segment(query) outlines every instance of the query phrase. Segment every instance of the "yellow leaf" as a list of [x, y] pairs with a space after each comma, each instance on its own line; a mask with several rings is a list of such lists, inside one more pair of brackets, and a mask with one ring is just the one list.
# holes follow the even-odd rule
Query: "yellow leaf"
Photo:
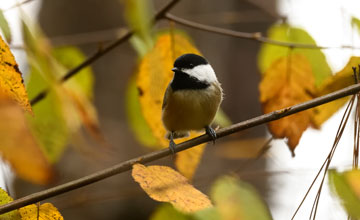
[[199, 191], [189, 184], [186, 178], [171, 168], [164, 166], [146, 166], [139, 164], [133, 164], [132, 176], [136, 182], [138, 182], [143, 190], [153, 199], [157, 201], [164, 202], [169, 202], [176, 208], [181, 211], [186, 213], [190, 213], [198, 211], [212, 206], [211, 202], [207, 196]]
[[62, 220], [64, 219], [59, 211], [50, 203], [45, 203], [39, 206], [34, 204], [23, 207], [19, 209], [20, 214], [22, 218], [22, 220], [37, 220], [35, 219], [42, 220]]
[[175, 58], [185, 53], [191, 53], [200, 54], [199, 52], [189, 41], [183, 34], [175, 33], [171, 34], [165, 33], [159, 36], [153, 49], [149, 53], [145, 55], [140, 64], [138, 70], [136, 83], [139, 91], [139, 98], [143, 114], [146, 121], [149, 125], [154, 135], [162, 147], [168, 147], [169, 143], [165, 137], [166, 131], [162, 123], [161, 117], [162, 111], [162, 103], [165, 91], [169, 83], [173, 77], [172, 68]]
[[[345, 67], [334, 75], [326, 80], [320, 87], [317, 96], [321, 96], [341, 89], [354, 84], [355, 82], [352, 67], [357, 67], [360, 63], [360, 57], [351, 57], [349, 61]], [[336, 112], [348, 101], [350, 97], [345, 97], [317, 107], [315, 109], [314, 123], [316, 127], [319, 127]]]
[[31, 113], [32, 112], [31, 108], [25, 88], [23, 82], [22, 75], [16, 62], [14, 57], [11, 52], [8, 46], [0, 36], [0, 92], [4, 94], [21, 105], [25, 110]]
[[27, 125], [25, 117], [22, 110], [18, 105], [5, 99], [0, 99], [0, 150], [3, 156], [11, 165], [17, 174], [24, 179], [25, 179], [34, 183], [43, 184], [49, 183], [52, 176], [52, 169], [42, 152], [38, 146]]
[[[20, 220], [21, 218], [21, 217], [18, 210], [13, 210], [13, 211], [0, 215], [0, 219], [3, 220]], [[4, 205], [13, 201], [13, 198], [8, 195], [6, 191], [1, 188], [0, 189], [0, 205]]]
[[[274, 62], [270, 68], [266, 71], [265, 75], [260, 84], [260, 98], [264, 112], [266, 113], [281, 109], [286, 107], [304, 102], [312, 99], [312, 96], [315, 92], [315, 82], [310, 65], [306, 58], [303, 55], [295, 54], [288, 57], [283, 57]], [[307, 110], [270, 123], [268, 124], [270, 131], [275, 138], [287, 138], [289, 149], [293, 152], [299, 141], [302, 134], [312, 122], [312, 118], [314, 114], [313, 110]]]
[[250, 138], [234, 140], [229, 141], [221, 143], [218, 147], [217, 145], [215, 152], [218, 156], [229, 159], [252, 159], [257, 157], [262, 149], [262, 148], [267, 141], [268, 140], [264, 137], [260, 137], [256, 138]]
[[[168, 85], [173, 77], [172, 68], [175, 58], [186, 53], [200, 54], [200, 53], [183, 34], [177, 32], [167, 33], [160, 34], [153, 49], [149, 53], [145, 55], [140, 64], [138, 70], [136, 82], [138, 88], [140, 105], [145, 120], [149, 126], [154, 136], [157, 140], [162, 149], [169, 146], [169, 141], [165, 138], [166, 132], [161, 119], [162, 109], [162, 103], [165, 91]], [[202, 145], [181, 154], [176, 160], [177, 167], [182, 174], [191, 179], [200, 161], [205, 144]], [[199, 136], [200, 132], [192, 132], [190, 138], [177, 139], [176, 143], [179, 143], [194, 137]]]
[[[181, 152], [176, 153], [175, 165], [178, 171], [183, 175], [189, 180], [191, 180], [199, 164], [203, 154], [205, 148], [205, 144], [202, 144], [202, 145], [191, 148]], [[191, 139], [197, 136], [199, 136], [192, 133], [191, 134], [191, 135], [185, 139]], [[177, 144], [177, 140], [175, 140], [176, 142]]]

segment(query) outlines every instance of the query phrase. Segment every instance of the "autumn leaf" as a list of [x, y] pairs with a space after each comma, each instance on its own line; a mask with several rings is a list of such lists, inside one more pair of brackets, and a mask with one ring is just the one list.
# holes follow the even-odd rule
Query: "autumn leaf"
[[268, 220], [272, 219], [269, 210], [266, 206], [262, 200], [257, 194], [255, 189], [250, 185], [246, 183], [241, 181], [234, 177], [225, 176], [217, 180], [212, 187], [211, 193], [211, 197], [215, 204], [216, 209], [220, 216], [219, 220], [220, 219], [230, 220], [234, 219], [253, 220]]
[[342, 201], [343, 205], [349, 214], [356, 219], [360, 219], [360, 170], [356, 170], [346, 171], [341, 173], [334, 170], [329, 170], [329, 178], [331, 186], [333, 186], [333, 190], [335, 191]]
[[31, 113], [32, 112], [31, 108], [25, 88], [23, 82], [22, 75], [16, 62], [14, 57], [11, 52], [8, 46], [0, 36], [0, 92], [15, 101], [27, 111]]
[[[310, 64], [304, 56], [297, 54], [296, 54], [280, 58], [270, 66], [264, 75], [259, 87], [260, 89], [260, 99], [264, 112], [267, 113], [307, 101], [312, 99], [312, 96], [315, 92], [314, 77], [312, 73]], [[268, 126], [270, 131], [275, 138], [287, 138], [289, 147], [292, 153], [299, 142], [302, 134], [312, 122], [314, 114], [313, 110], [307, 110], [269, 123]]]
[[[21, 218], [20, 214], [18, 210], [15, 210], [8, 212], [4, 214], [0, 215], [0, 219], [3, 220], [21, 220]], [[4, 205], [9, 203], [13, 201], [13, 198], [8, 195], [6, 191], [1, 188], [0, 189], [0, 205]]]
[[146, 166], [139, 164], [133, 165], [132, 176], [136, 182], [138, 182], [143, 190], [153, 199], [157, 201], [164, 202], [169, 202], [175, 207], [182, 212], [189, 213], [204, 209], [212, 206], [211, 202], [206, 195], [202, 193], [189, 184], [186, 178], [174, 170], [169, 167], [163, 166]]
[[[171, 71], [175, 58], [185, 53], [192, 53], [199, 54], [199, 51], [195, 48], [184, 34], [176, 31], [164, 32], [159, 35], [154, 47], [151, 51], [144, 56], [139, 65], [137, 75], [136, 82], [138, 90], [140, 104], [143, 116], [148, 125], [161, 148], [168, 147], [169, 142], [165, 137], [166, 131], [161, 120], [162, 104], [164, 93], [173, 76], [172, 70]], [[177, 158], [176, 164], [183, 164], [186, 166], [186, 170], [179, 166], [177, 166], [181, 172], [184, 172], [184, 176], [191, 177], [195, 171], [202, 155], [202, 149], [187, 149], [188, 152]], [[176, 144], [200, 135], [200, 132], [192, 132], [189, 138], [176, 139]], [[205, 144], [201, 144], [200, 148], [204, 148]], [[187, 155], [193, 155], [190, 157]]]
[[[319, 49], [293, 48], [291, 50], [291, 54], [298, 54], [306, 57], [310, 65], [315, 82], [316, 87], [320, 86], [324, 80], [331, 76], [331, 71], [329, 65], [327, 64], [325, 55]], [[283, 42], [289, 42], [303, 44], [309, 44], [316, 45], [315, 40], [304, 30], [299, 28], [293, 27], [288, 24], [276, 24], [270, 27], [267, 34], [269, 39], [273, 40], [277, 40]], [[270, 44], [262, 44], [258, 57], [258, 65], [261, 73], [265, 74], [268, 69], [272, 66], [275, 61], [281, 58], [287, 57], [289, 53], [289, 48]]]
[[30, 75], [28, 85], [29, 96], [33, 98], [41, 92], [47, 89], [47, 96], [34, 106], [34, 117], [27, 118], [31, 126], [31, 130], [43, 152], [50, 163], [54, 163], [58, 161], [66, 148], [71, 134], [78, 131], [81, 125], [85, 126], [87, 130], [97, 138], [98, 128], [96, 112], [94, 107], [91, 102], [93, 95], [93, 86], [94, 82], [93, 75], [91, 68], [85, 68], [78, 73], [65, 83], [59, 83], [59, 80], [68, 70], [73, 68], [83, 61], [85, 57], [78, 48], [70, 47], [52, 48], [52, 47], [38, 26], [25, 23], [23, 23], [25, 41], [27, 48], [27, 54], [30, 66]]
[[[352, 67], [357, 67], [360, 63], [360, 57], [351, 57], [350, 59], [344, 68], [326, 80], [324, 82], [319, 88], [318, 91], [317, 96], [322, 96], [335, 91], [342, 89], [355, 83]], [[314, 124], [318, 127], [328, 119], [344, 105], [351, 97], [343, 97], [345, 98], [338, 99], [315, 108]]]
[[5, 160], [9, 161], [12, 167], [17, 174], [17, 175], [26, 180], [39, 184], [45, 184], [50, 182], [53, 172], [51, 167], [48, 163], [43, 153], [38, 146], [28, 127], [25, 117], [21, 108], [16, 104], [6, 99], [0, 99], [0, 150]]
[[143, 145], [151, 148], [158, 149], [162, 148], [158, 143], [153, 134], [149, 126], [145, 120], [143, 115], [141, 111], [141, 106], [140, 106], [138, 90], [135, 83], [135, 79], [132, 77], [129, 81], [127, 86], [125, 98], [125, 104], [128, 123], [134, 134], [137, 140]]
[[32, 220], [36, 219], [41, 220], [62, 220], [64, 219], [59, 211], [50, 203], [45, 203], [41, 205], [36, 205], [34, 204], [23, 207], [19, 209], [19, 211], [22, 220]]

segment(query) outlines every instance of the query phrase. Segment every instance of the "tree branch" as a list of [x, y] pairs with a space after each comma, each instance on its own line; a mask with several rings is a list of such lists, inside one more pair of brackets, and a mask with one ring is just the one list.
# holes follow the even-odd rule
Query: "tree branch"
[[[79, 65], [65, 74], [59, 81], [64, 82], [76, 74], [81, 70], [89, 65], [101, 57], [115, 48], [119, 45], [127, 41], [134, 33], [132, 30], [126, 30], [119, 39], [114, 42], [106, 47], [98, 51], [91, 56], [87, 58], [84, 62]], [[164, 16], [166, 12], [172, 8], [175, 4], [179, 2], [179, 0], [173, 0], [170, 2], [157, 12], [154, 17], [153, 22], [155, 22], [159, 20]], [[41, 100], [46, 97], [48, 91], [49, 90], [45, 89], [36, 96], [30, 101], [31, 105], [34, 105]]]
[[246, 32], [242, 32], [221, 28], [207, 25], [187, 20], [176, 16], [169, 13], [164, 14], [164, 18], [179, 24], [196, 29], [213, 33], [239, 38], [253, 40], [263, 43], [292, 48], [315, 49], [360, 49], [359, 47], [354, 47], [350, 45], [334, 46], [335, 47], [327, 46], [318, 46], [314, 44], [307, 44], [287, 42], [279, 41], [270, 39], [262, 36], [261, 32], [250, 33]]
[[[73, 181], [42, 191], [26, 196], [4, 205], [0, 206], [0, 214], [2, 214], [24, 206], [38, 202], [85, 186], [99, 181], [131, 169], [133, 164], [138, 163], [147, 163], [167, 156], [171, 154], [171, 151], [167, 148], [150, 153], [118, 164], [106, 169], [97, 172]], [[243, 130], [263, 124], [297, 113], [329, 102], [352, 94], [358, 93], [360, 90], [360, 84], [356, 84], [337, 91], [294, 106], [289, 107], [266, 114], [220, 129], [216, 132], [218, 138], [220, 138], [234, 133]], [[198, 145], [213, 140], [207, 135], [203, 135], [179, 144], [175, 148], [176, 152], [182, 151]]]

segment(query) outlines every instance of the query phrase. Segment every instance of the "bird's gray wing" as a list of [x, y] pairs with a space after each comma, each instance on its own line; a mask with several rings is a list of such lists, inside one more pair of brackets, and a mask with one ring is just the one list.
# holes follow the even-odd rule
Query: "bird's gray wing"
[[162, 110], [166, 107], [169, 94], [169, 90], [171, 90], [171, 89], [170, 85], [169, 85], [166, 90], [164, 96], [162, 106]]

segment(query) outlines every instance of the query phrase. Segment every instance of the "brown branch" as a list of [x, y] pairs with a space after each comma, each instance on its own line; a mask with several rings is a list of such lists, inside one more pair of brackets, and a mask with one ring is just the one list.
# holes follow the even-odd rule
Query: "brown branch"
[[327, 46], [318, 46], [314, 44], [307, 44], [288, 42], [279, 41], [270, 39], [262, 36], [261, 32], [250, 33], [246, 32], [242, 32], [221, 28], [203, 24], [187, 20], [176, 16], [169, 13], [166, 13], [164, 17], [165, 18], [176, 23], [189, 27], [200, 30], [218, 34], [223, 35], [239, 38], [252, 40], [264, 43], [285, 47], [293, 48], [314, 49], [360, 49], [359, 47], [354, 47], [350, 45], [334, 46], [335, 47]]
[[[27, 205], [34, 203], [71, 191], [99, 181], [131, 169], [133, 164], [138, 163], [147, 163], [171, 155], [171, 151], [167, 148], [150, 153], [118, 164], [106, 169], [97, 172], [73, 181], [42, 191], [26, 196], [4, 205], [0, 206], [0, 214], [2, 214]], [[220, 129], [216, 132], [218, 138], [220, 138], [246, 129], [260, 125], [300, 112], [346, 96], [360, 92], [360, 84], [356, 84], [337, 91], [294, 106], [289, 107], [266, 114]], [[176, 153], [177, 152], [185, 150], [195, 146], [213, 140], [207, 135], [203, 135], [179, 144], [175, 148]]]
[[[91, 56], [87, 58], [84, 62], [79, 65], [65, 74], [59, 81], [64, 82], [79, 72], [79, 71], [88, 66], [101, 57], [109, 52], [115, 48], [119, 45], [127, 41], [134, 33], [132, 30], [126, 30], [119, 39], [114, 42], [106, 47], [98, 51]], [[154, 17], [153, 22], [155, 22], [159, 20], [164, 16], [166, 12], [172, 8], [175, 4], [179, 2], [179, 0], [173, 0], [156, 13]], [[41, 100], [46, 97], [48, 91], [49, 90], [45, 89], [36, 96], [30, 101], [31, 105], [34, 105]]]

